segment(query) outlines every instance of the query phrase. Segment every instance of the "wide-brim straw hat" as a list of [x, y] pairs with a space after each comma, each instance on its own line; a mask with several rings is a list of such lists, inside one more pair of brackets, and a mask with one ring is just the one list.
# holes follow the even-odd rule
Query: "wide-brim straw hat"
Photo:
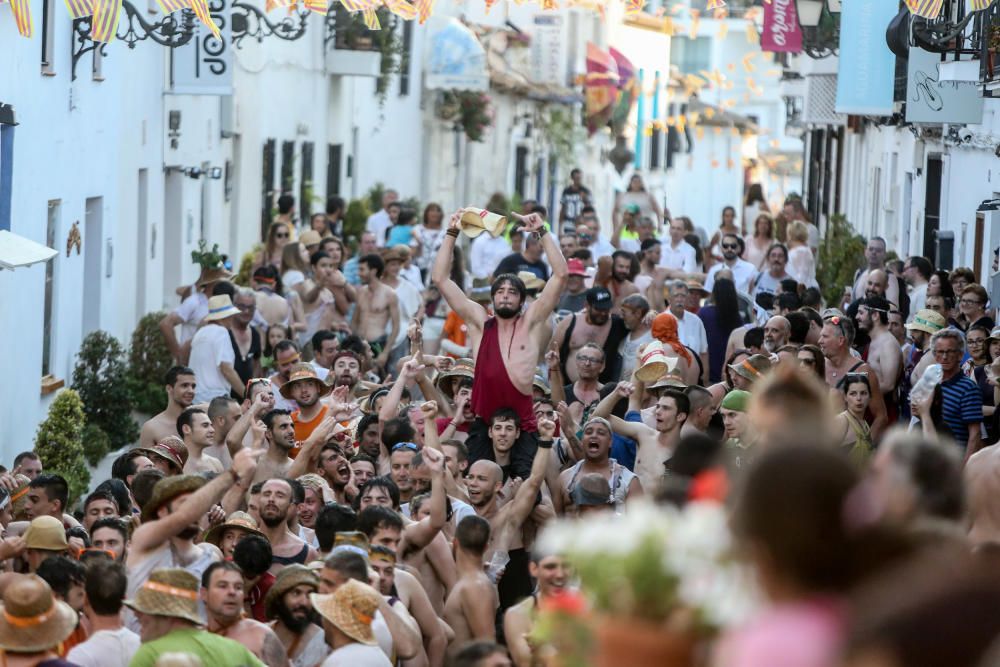
[[676, 357], [667, 357], [667, 369], [665, 373], [653, 383], [647, 386], [647, 390], [651, 391], [663, 388], [685, 388], [687, 384], [677, 368], [678, 360]]
[[704, 286], [702, 282], [696, 279], [688, 279], [685, 283], [690, 293], [691, 292], [697, 292], [707, 296], [710, 292], [704, 288]]
[[476, 238], [485, 231], [495, 238], [503, 234], [507, 224], [507, 217], [483, 209], [468, 207], [463, 210], [460, 220], [461, 231], [470, 238]]
[[242, 531], [246, 534], [252, 534], [262, 537], [266, 537], [258, 528], [257, 522], [248, 513], [240, 511], [235, 511], [230, 514], [223, 523], [213, 527], [206, 532], [204, 537], [204, 541], [219, 547], [225, 531], [231, 529], [237, 529]]
[[344, 634], [360, 643], [373, 646], [377, 643], [371, 626], [381, 598], [380, 594], [370, 586], [355, 580], [351, 580], [337, 588], [334, 593], [325, 595], [314, 593], [309, 596], [315, 610], [339, 629]]
[[178, 470], [182, 470], [187, 458], [187, 452], [182, 440], [177, 436], [169, 436], [146, 448], [136, 448], [136, 450], [141, 452], [152, 458], [161, 458], [176, 466]]
[[543, 377], [539, 375], [535, 375], [533, 378], [533, 382], [532, 384], [533, 388], [539, 389], [547, 397], [551, 397], [551, 388], [548, 383]]
[[408, 246], [400, 244], [383, 248], [381, 251], [381, 257], [384, 263], [387, 263], [391, 261], [398, 261], [404, 263], [410, 260], [411, 256]]
[[35, 575], [18, 575], [4, 590], [2, 613], [0, 617], [0, 649], [13, 653], [35, 653], [54, 648], [71, 635], [79, 621], [78, 614], [66, 603], [55, 599], [50, 587], [44, 580]]
[[649, 383], [654, 382], [666, 373], [668, 369], [667, 358], [663, 345], [659, 340], [654, 340], [642, 347], [638, 354], [638, 361], [637, 368], [635, 372], [636, 378], [644, 383]]
[[201, 488], [206, 482], [205, 478], [198, 475], [176, 475], [165, 477], [157, 482], [153, 488], [152, 496], [142, 511], [142, 522], [155, 520], [159, 508], [181, 495], [194, 492]]
[[282, 569], [277, 576], [273, 584], [265, 596], [264, 601], [265, 614], [268, 619], [272, 619], [276, 617], [274, 606], [287, 592], [301, 585], [306, 585], [318, 590], [319, 584], [319, 577], [312, 569], [300, 564], [292, 564]]
[[220, 268], [202, 269], [201, 273], [196, 283], [196, 287], [201, 288], [212, 283], [230, 279], [235, 275], [231, 272], [221, 267]]
[[546, 282], [530, 271], [520, 271], [515, 275], [524, 283], [526, 290], [533, 290], [537, 291], [543, 289], [546, 283]]
[[284, 383], [280, 389], [280, 393], [285, 399], [292, 400], [291, 390], [297, 382], [311, 381], [317, 383], [320, 398], [325, 397], [333, 391], [334, 387], [322, 381], [318, 376], [315, 369], [311, 364], [305, 363], [300, 363], [292, 367], [289, 374], [289, 379]]
[[[920, 309], [914, 316], [913, 321], [905, 325], [906, 329], [911, 331], [915, 330], [925, 332], [932, 335], [938, 331], [944, 329], [947, 325], [945, 318], [939, 313], [935, 311], [927, 309]], [[993, 338], [998, 329], [991, 333], [990, 337]]]
[[44, 515], [33, 518], [24, 533], [23, 537], [26, 548], [60, 552], [65, 551], [69, 547], [65, 532], [65, 528], [60, 520], [52, 516]]
[[209, 314], [203, 320], [208, 322], [221, 320], [241, 313], [240, 309], [236, 308], [233, 304], [229, 295], [225, 294], [210, 297], [208, 305]]
[[469, 358], [461, 358], [456, 360], [449, 370], [439, 374], [435, 381], [436, 386], [449, 398], [453, 399], [454, 397], [451, 380], [457, 377], [473, 379], [475, 366], [474, 361]]
[[312, 229], [302, 232], [299, 238], [299, 242], [302, 246], [307, 247], [313, 245], [319, 245], [322, 241], [322, 237], [319, 233]]
[[25, 475], [19, 473], [13, 476], [18, 485], [10, 494], [10, 498], [13, 520], [18, 521], [27, 520], [25, 513], [25, 506], [27, 502], [27, 497], [30, 487], [30, 479]]
[[767, 372], [771, 369], [771, 362], [769, 358], [763, 355], [756, 354], [736, 364], [729, 365], [730, 370], [750, 381], [755, 381], [761, 378]]
[[133, 599], [122, 601], [131, 609], [145, 614], [183, 619], [198, 625], [204, 624], [198, 610], [199, 592], [199, 580], [194, 574], [179, 568], [165, 568], [152, 571], [149, 578], [136, 592]]

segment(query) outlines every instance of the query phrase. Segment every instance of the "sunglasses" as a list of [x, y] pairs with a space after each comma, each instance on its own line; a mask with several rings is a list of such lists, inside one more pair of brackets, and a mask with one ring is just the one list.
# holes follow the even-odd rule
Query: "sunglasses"
[[406, 450], [416, 452], [418, 451], [418, 447], [415, 443], [409, 442], [403, 442], [397, 444], [392, 447], [391, 452], [395, 453], [394, 452], [402, 450]]
[[740, 245], [736, 244], [722, 244], [721, 247], [723, 249], [738, 249]]
[[280, 233], [275, 235], [275, 238], [283, 238], [287, 239], [291, 236], [287, 233]]

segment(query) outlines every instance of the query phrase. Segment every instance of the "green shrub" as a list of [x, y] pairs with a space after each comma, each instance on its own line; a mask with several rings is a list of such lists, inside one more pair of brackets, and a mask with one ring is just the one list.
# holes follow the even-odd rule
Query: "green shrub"
[[82, 447], [84, 456], [88, 464], [92, 466], [97, 466], [102, 459], [111, 449], [111, 445], [110, 440], [105, 432], [98, 426], [94, 424], [87, 424], [84, 428], [82, 436]]
[[60, 391], [49, 408], [48, 416], [39, 426], [35, 440], [35, 451], [40, 458], [46, 471], [59, 474], [67, 480], [69, 487], [70, 505], [87, 490], [90, 479], [90, 472], [85, 463], [83, 449], [83, 435], [86, 419], [82, 400], [77, 392], [71, 389]]
[[362, 199], [356, 199], [349, 202], [344, 218], [344, 238], [345, 242], [349, 241], [352, 237], [358, 241], [364, 230], [368, 218], [371, 214], [371, 210], [368, 206], [366, 201]]
[[831, 215], [825, 239], [819, 249], [817, 264], [817, 279], [826, 302], [829, 306], [834, 307], [839, 303], [844, 287], [853, 284], [854, 275], [864, 262], [865, 239], [857, 234], [844, 215]]
[[117, 339], [104, 331], [96, 331], [85, 337], [78, 355], [72, 378], [72, 387], [79, 395], [83, 403], [87, 423], [100, 427], [108, 437], [111, 447], [117, 449], [132, 443], [139, 437], [139, 429], [131, 415], [132, 406], [127, 379], [128, 375], [124, 349]]
[[382, 209], [382, 199], [386, 189], [385, 185], [380, 182], [376, 182], [365, 194], [363, 198], [370, 213]]
[[172, 365], [173, 361], [162, 333], [159, 328], [159, 322], [167, 313], [161, 312], [146, 314], [138, 323], [132, 335], [128, 358], [127, 388], [133, 409], [141, 413], [155, 415], [167, 407], [167, 398], [164, 386], [164, 377]]

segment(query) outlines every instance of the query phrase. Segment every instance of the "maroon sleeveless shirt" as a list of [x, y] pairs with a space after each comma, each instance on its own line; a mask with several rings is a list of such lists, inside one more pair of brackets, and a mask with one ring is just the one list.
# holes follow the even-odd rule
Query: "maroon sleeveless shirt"
[[499, 330], [495, 316], [484, 322], [483, 333], [476, 360], [472, 396], [472, 407], [475, 414], [488, 423], [494, 412], [501, 408], [511, 408], [517, 412], [521, 421], [521, 430], [525, 432], [536, 432], [536, 421], [534, 416], [532, 396], [521, 393], [511, 382], [501, 352], [499, 340]]

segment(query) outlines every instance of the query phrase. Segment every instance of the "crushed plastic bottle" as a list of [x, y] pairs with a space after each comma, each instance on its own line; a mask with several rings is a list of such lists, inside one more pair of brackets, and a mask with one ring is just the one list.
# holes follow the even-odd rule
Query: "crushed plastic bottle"
[[932, 364], [924, 372], [917, 383], [910, 392], [910, 398], [911, 402], [919, 404], [924, 402], [932, 394], [936, 387], [941, 381], [943, 377], [943, 373], [940, 364]]

